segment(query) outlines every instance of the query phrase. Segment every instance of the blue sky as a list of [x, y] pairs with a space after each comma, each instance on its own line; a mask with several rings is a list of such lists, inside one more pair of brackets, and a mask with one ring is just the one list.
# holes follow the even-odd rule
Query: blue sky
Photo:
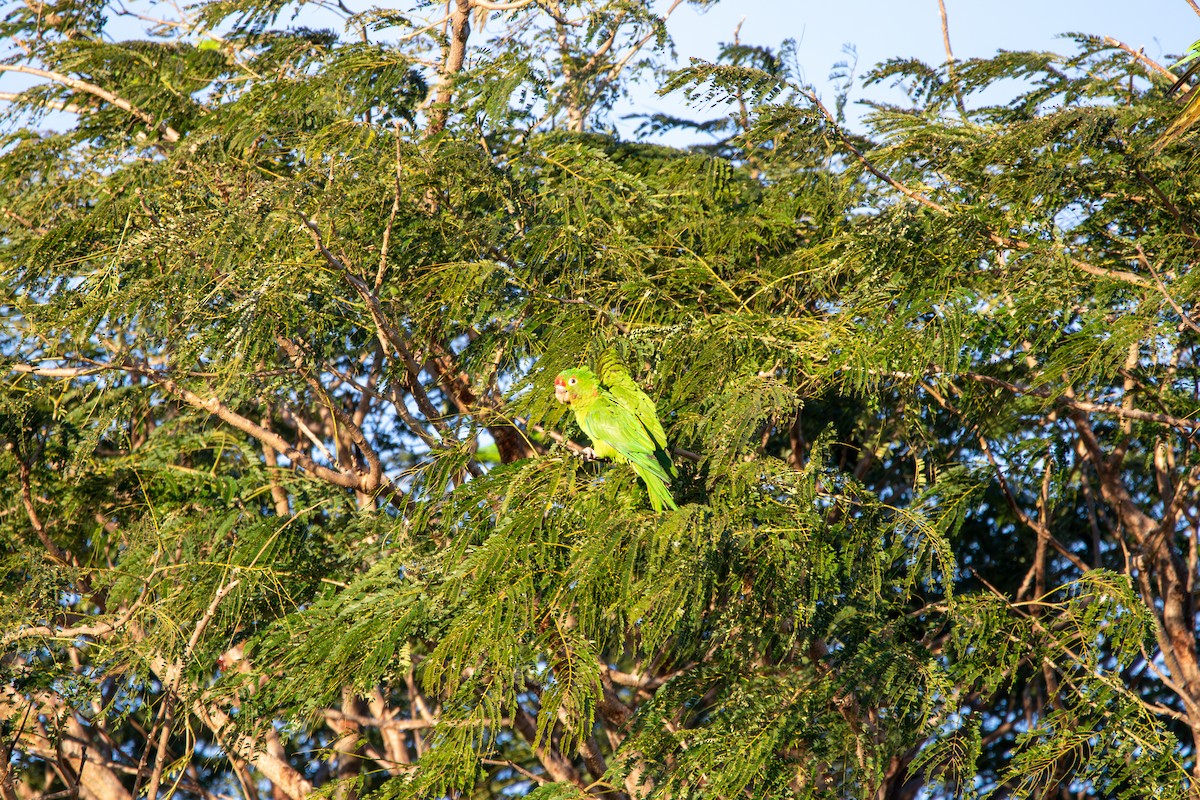
[[[732, 40], [733, 31], [742, 17], [741, 41], [772, 46], [787, 38], [797, 39], [804, 76], [828, 100], [835, 94], [827, 78], [834, 63], [847, 60], [842, 46], [853, 45], [857, 51], [859, 75], [878, 62], [894, 57], [915, 57], [938, 65], [945, 60], [937, 0], [727, 0], [704, 12], [685, 5], [677, 9], [668, 23], [682, 65], [691, 56], [714, 59], [720, 42]], [[1073, 32], [1112, 36], [1136, 48], [1144, 48], [1146, 55], [1162, 63], [1200, 37], [1200, 18], [1186, 0], [945, 0], [953, 52], [958, 59], [989, 56], [1000, 50], [1049, 50], [1072, 53], [1072, 44], [1058, 35]], [[633, 111], [640, 114], [658, 110], [681, 113], [683, 108], [670, 99], [657, 99], [650, 93], [636, 92]], [[880, 99], [883, 88], [872, 87], [869, 95]], [[850, 98], [865, 96], [857, 88]], [[898, 101], [898, 93], [885, 99]]]
[[[740, 18], [744, 17], [742, 40], [766, 45], [791, 37], [800, 42], [800, 56], [809, 81], [821, 85], [833, 63], [842, 59], [841, 47], [846, 43], [856, 45], [862, 68], [894, 56], [912, 56], [935, 62], [944, 60], [937, 0], [727, 0], [704, 12], [684, 4], [674, 14], [669, 24], [681, 56], [714, 57], [718, 42], [730, 40]], [[1062, 49], [1070, 44], [1057, 38], [1060, 33], [1079, 32], [1111, 36], [1144, 50], [1149, 57], [1162, 60], [1166, 53], [1179, 53], [1200, 36], [1200, 18], [1185, 0], [946, 0], [951, 40], [957, 58], [988, 56], [1000, 49]]]
[[[720, 42], [732, 40], [733, 32], [742, 18], [741, 41], [771, 46], [793, 37], [799, 44], [799, 59], [805, 77], [827, 101], [835, 94], [828, 77], [833, 65], [848, 58], [842, 48], [851, 44], [857, 51], [857, 74], [890, 57], [914, 57], [936, 64], [945, 60], [937, 0], [725, 0], [704, 12], [687, 5], [680, 6], [668, 22], [682, 66], [689, 57], [715, 59]], [[1111, 36], [1146, 51], [1147, 55], [1163, 63], [1200, 37], [1200, 17], [1185, 0], [946, 0], [951, 40], [957, 58], [993, 55], [999, 49], [1046, 49], [1069, 52], [1072, 44], [1056, 37], [1069, 31]], [[618, 114], [662, 112], [690, 116], [680, 97], [658, 98], [649, 85], [636, 88], [632, 104], [618, 109]], [[36, 81], [21, 76], [5, 75], [0, 90], [15, 91]], [[896, 102], [903, 96], [880, 86], [867, 90], [872, 98]], [[346, 0], [356, 10], [376, 2], [387, 7], [387, 0]], [[866, 96], [860, 87], [851, 92], [850, 119], [857, 116], [852, 100]], [[129, 35], [123, 20], [114, 21], [112, 34]], [[618, 125], [627, 136], [637, 124], [627, 121]], [[671, 0], [657, 0], [664, 11]]]

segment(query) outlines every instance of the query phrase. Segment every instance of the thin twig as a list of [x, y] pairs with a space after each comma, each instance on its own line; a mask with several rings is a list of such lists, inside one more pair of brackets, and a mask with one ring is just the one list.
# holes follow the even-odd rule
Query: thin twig
[[329, 398], [325, 388], [304, 363], [304, 354], [298, 345], [282, 335], [276, 337], [277, 342], [288, 355], [303, 378], [317, 394], [324, 397], [326, 406], [337, 421], [347, 432], [351, 440], [358, 448], [367, 462], [368, 468], [365, 475], [361, 474], [352, 462], [342, 466], [344, 471], [352, 471], [360, 475], [362, 482], [360, 490], [368, 494], [373, 494], [385, 481], [380, 459], [361, 428], [340, 405]]
[[295, 425], [300, 432], [321, 452], [330, 463], [338, 463], [338, 459], [328, 448], [320, 438], [306, 423], [298, 414], [286, 405], [281, 407], [281, 414], [285, 422], [289, 422]]
[[512, 761], [508, 759], [499, 759], [481, 758], [480, 760], [484, 765], [507, 767], [540, 785], [546, 784], [551, 782], [544, 777], [531, 772]]
[[400, 125], [398, 121], [395, 129], [396, 145], [395, 177], [393, 199], [388, 219], [382, 239], [380, 260], [373, 286], [373, 291], [377, 293], [383, 281], [387, 266], [388, 250], [395, 219], [400, 206], [402, 169], [401, 157]]
[[[380, 344], [386, 350], [394, 350], [399, 354], [407, 372], [409, 390], [421, 411], [435, 430], [443, 445], [458, 440], [433, 404], [419, 378], [422, 368], [415, 358], [407, 338], [389, 322], [380, 304], [378, 297], [367, 283], [360, 277], [340, 258], [329, 250], [316, 223], [298, 210], [299, 216], [326, 262], [340, 272], [348, 283], [354, 288], [366, 305], [372, 317]], [[398, 413], [415, 434], [424, 438], [421, 428], [403, 406], [403, 402], [395, 402], [395, 406]], [[475, 478], [481, 476], [484, 471], [473, 458], [467, 461], [467, 468]]]
[[841, 142], [869, 172], [909, 198], [943, 215], [949, 215], [949, 210], [945, 207], [922, 194], [902, 184], [874, 165], [859, 148], [855, 146], [837, 123], [836, 119], [812, 90], [800, 89], [801, 93], [816, 107], [831, 126]]
[[1061, 543], [1052, 535], [1044, 518], [1036, 521], [1031, 518], [1019, 505], [997, 460], [994, 456], [987, 440], [979, 426], [969, 421], [964, 414], [955, 407], [933, 387], [927, 384], [920, 384], [940, 406], [950, 413], [960, 418], [975, 434], [982, 450], [993, 469], [999, 485], [1009, 507], [1022, 523], [1034, 531], [1039, 536], [1039, 542], [1045, 541], [1083, 573], [1090, 571], [1090, 567]]
[[75, 562], [72, 555], [58, 546], [52, 539], [37, 513], [33, 500], [31, 488], [31, 467], [24, 459], [20, 459], [18, 466], [21, 499], [33, 529], [52, 560], [63, 565], [71, 565]]
[[1194, 331], [1200, 334], [1200, 326], [1189, 316], [1168, 291], [1167, 288], [1139, 243], [1136, 247], [1139, 261], [1152, 275], [1160, 291], [1164, 297], [1180, 317], [1183, 323]]

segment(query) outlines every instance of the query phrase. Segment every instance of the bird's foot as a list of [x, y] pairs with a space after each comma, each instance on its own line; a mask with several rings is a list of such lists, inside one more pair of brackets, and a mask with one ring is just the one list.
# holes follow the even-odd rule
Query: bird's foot
[[593, 448], [591, 447], [584, 447], [579, 451], [584, 460], [587, 461], [595, 460], [597, 458]]

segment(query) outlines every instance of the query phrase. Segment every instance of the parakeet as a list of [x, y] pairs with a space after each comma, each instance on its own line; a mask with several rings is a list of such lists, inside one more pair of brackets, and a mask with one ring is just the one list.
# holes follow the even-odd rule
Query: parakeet
[[584, 367], [562, 371], [555, 379], [555, 400], [569, 403], [581, 429], [592, 439], [595, 456], [630, 463], [636, 473], [646, 484], [651, 504], [655, 511], [679, 508], [668, 490], [670, 476], [675, 474], [675, 468], [666, 450], [666, 438], [653, 401], [640, 389], [614, 354], [606, 351], [598, 365], [601, 375], [600, 379], [589, 369]]

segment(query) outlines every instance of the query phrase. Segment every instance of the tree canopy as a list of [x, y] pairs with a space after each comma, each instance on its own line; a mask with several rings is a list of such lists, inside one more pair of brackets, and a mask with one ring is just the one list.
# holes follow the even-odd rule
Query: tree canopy
[[[0, 36], [16, 45], [0, 69], [38, 79], [31, 89], [0, 95], [10, 125], [0, 143], [0, 478], [0, 800], [23, 798], [641, 798], [1196, 797], [1200, 789], [1198, 338], [1200, 175], [1195, 132], [1168, 131], [1180, 108], [1171, 71], [1111, 37], [1072, 34], [1062, 52], [1007, 52], [930, 64], [898, 57], [866, 73], [863, 94], [898, 83], [906, 103], [871, 102], [861, 125], [845, 123], [845, 97], [821, 99], [796, 73], [793, 44], [727, 43], [718, 60], [668, 72], [668, 17], [684, 0], [457, 0], [357, 10], [340, 3], [204, 0], [189, 7], [29, 0], [6, 6]], [[589, 442], [553, 393], [561, 369], [597, 365], [610, 349], [654, 401], [676, 464], [674, 508], [656, 514], [631, 466], [584, 458]], [[638, 79], [690, 97], [694, 119], [656, 115], [622, 138], [612, 115]], [[701, 140], [691, 147], [655, 144], [663, 130]]]

